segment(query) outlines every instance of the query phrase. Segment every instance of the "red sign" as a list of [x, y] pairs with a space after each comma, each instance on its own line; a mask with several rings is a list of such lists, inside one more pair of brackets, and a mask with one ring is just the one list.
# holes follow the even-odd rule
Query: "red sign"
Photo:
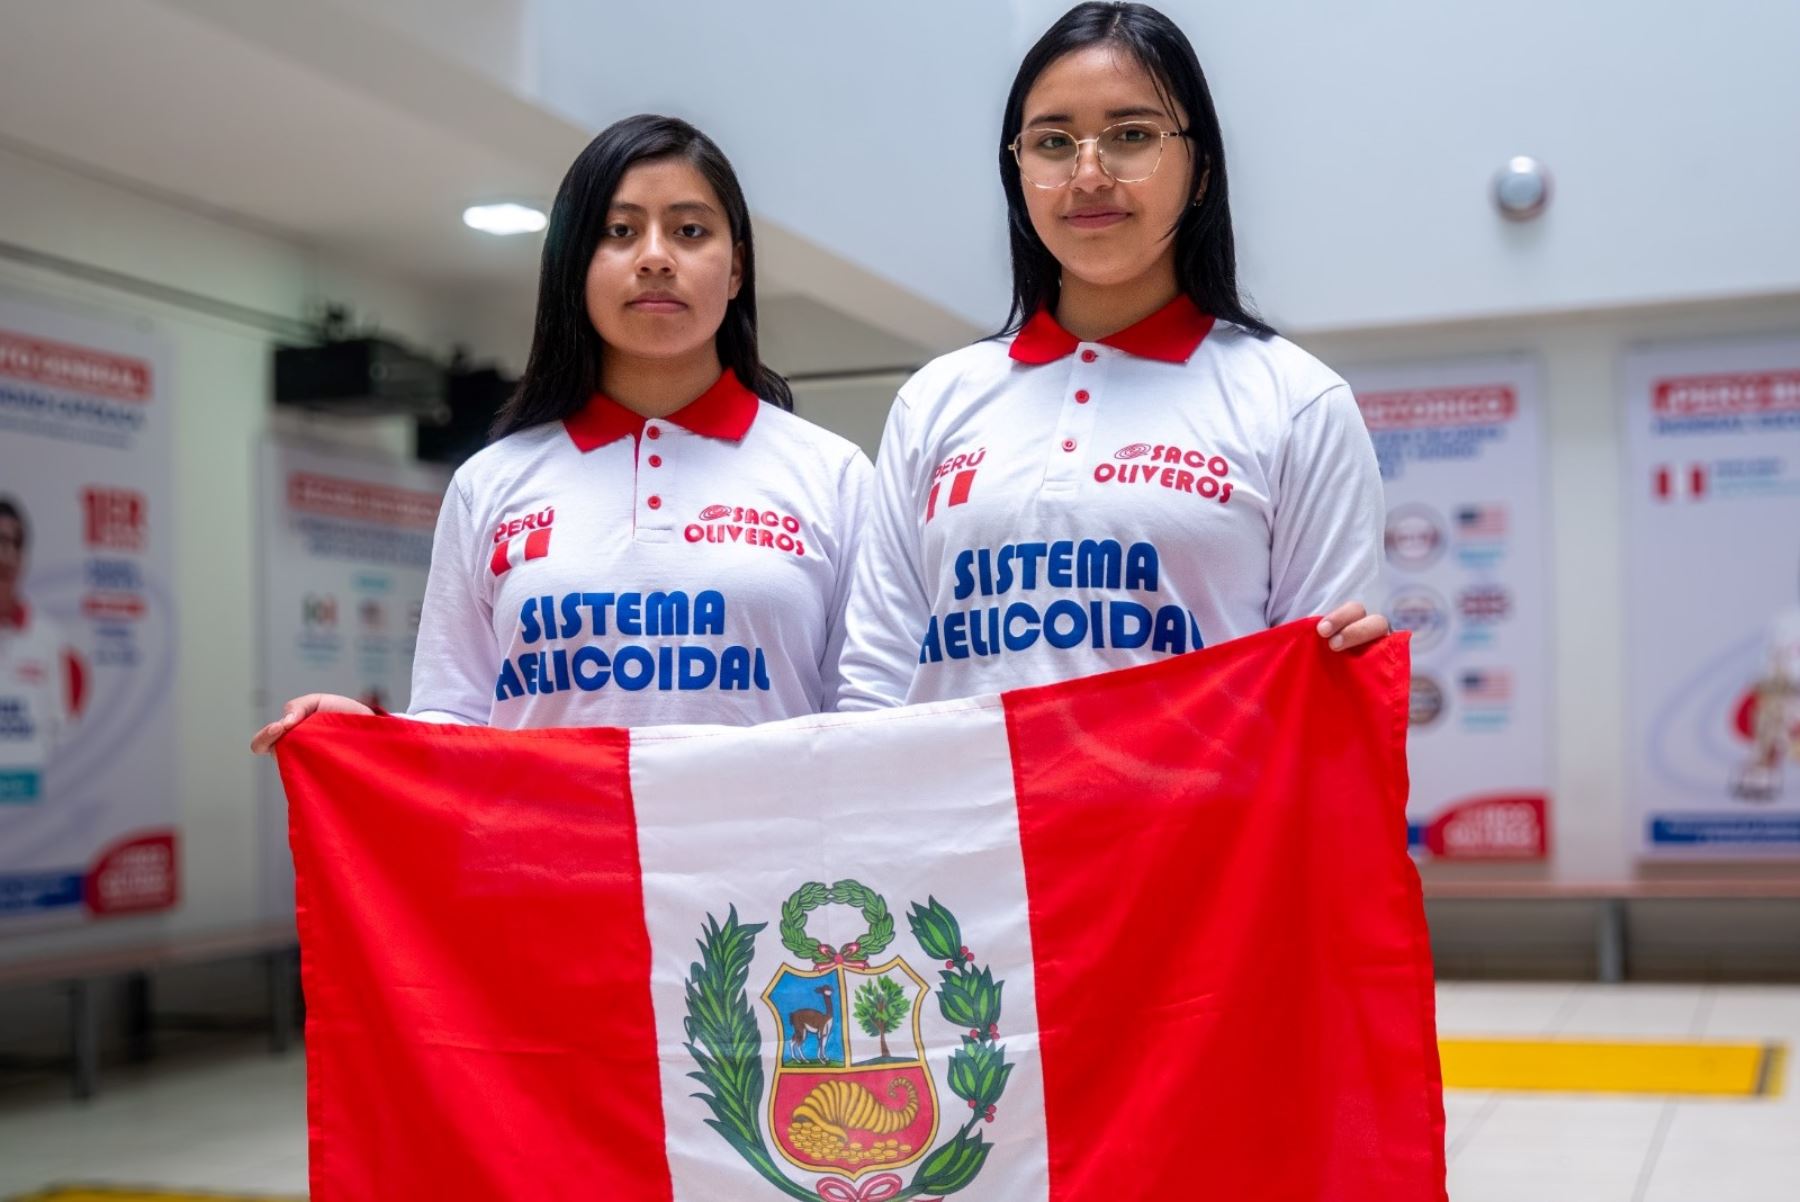
[[147, 503], [143, 493], [136, 490], [96, 487], [83, 488], [81, 498], [84, 521], [84, 540], [87, 547], [135, 551], [143, 549], [145, 543]]
[[1720, 416], [1800, 411], [1800, 371], [1775, 371], [1771, 372], [1724, 374], [1677, 377], [1656, 381], [1652, 391], [1654, 412], [1662, 417]]
[[1546, 798], [1541, 795], [1507, 795], [1476, 798], [1448, 808], [1432, 823], [1426, 834], [1426, 845], [1434, 856], [1446, 859], [1540, 859], [1547, 855]]
[[140, 402], [149, 400], [152, 392], [152, 365], [142, 360], [0, 330], [0, 374], [59, 389]]
[[430, 528], [434, 526], [441, 500], [436, 494], [371, 484], [357, 480], [306, 473], [294, 473], [288, 480], [288, 502], [297, 510], [365, 521]]
[[1465, 426], [1498, 424], [1512, 420], [1517, 412], [1517, 394], [1509, 385], [1374, 392], [1359, 396], [1358, 403], [1370, 430], [1402, 429], [1437, 426]]
[[88, 910], [99, 917], [166, 909], [175, 905], [178, 898], [178, 865], [176, 837], [173, 832], [166, 831], [132, 838], [114, 845], [101, 853], [85, 879], [85, 899]]

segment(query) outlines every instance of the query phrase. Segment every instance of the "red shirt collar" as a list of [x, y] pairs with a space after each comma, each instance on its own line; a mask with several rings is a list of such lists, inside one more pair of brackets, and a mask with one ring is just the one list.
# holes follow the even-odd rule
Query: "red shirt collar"
[[[1187, 362], [1211, 330], [1216, 320], [1203, 312], [1183, 293], [1154, 313], [1127, 328], [1099, 340], [1103, 344], [1138, 357], [1179, 364]], [[1074, 352], [1080, 340], [1063, 328], [1046, 308], [1031, 316], [1014, 339], [1009, 352], [1011, 359], [1031, 365], [1047, 364]]]
[[[740, 382], [729, 368], [701, 396], [663, 419], [699, 435], [736, 442], [741, 441], [753, 424], [761, 405], [758, 396]], [[582, 409], [564, 420], [565, 428], [579, 450], [585, 454], [628, 435], [638, 436], [644, 428], [647, 418], [596, 392]]]

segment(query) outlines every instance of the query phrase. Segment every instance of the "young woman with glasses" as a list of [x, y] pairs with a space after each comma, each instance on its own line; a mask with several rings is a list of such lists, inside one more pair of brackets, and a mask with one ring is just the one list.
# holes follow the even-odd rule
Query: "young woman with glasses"
[[1014, 299], [1006, 333], [933, 361], [902, 387], [883, 436], [871, 513], [847, 619], [845, 709], [981, 694], [1137, 664], [1318, 614], [1330, 648], [1344, 650], [1384, 636], [1388, 623], [1359, 604], [1377, 588], [1383, 520], [1382, 486], [1371, 442], [1349, 389], [1337, 375], [1260, 322], [1239, 297], [1222, 136], [1201, 68], [1187, 38], [1161, 13], [1143, 4], [1083, 3], [1060, 19], [1025, 56], [1006, 103], [999, 161], [1009, 214]]
[[[729, 161], [708, 137], [682, 120], [638, 115], [605, 129], [576, 160], [560, 187], [546, 233], [534, 341], [519, 389], [497, 418], [494, 441], [456, 471], [440, 513], [414, 663], [411, 715], [424, 720], [511, 728], [692, 723], [743, 725], [831, 709], [837, 698], [850, 560], [866, 508], [872, 468], [853, 444], [794, 416], [788, 384], [759, 361], [750, 212]], [[296, 699], [252, 741], [260, 753], [313, 712], [373, 712], [350, 698], [316, 694]]]

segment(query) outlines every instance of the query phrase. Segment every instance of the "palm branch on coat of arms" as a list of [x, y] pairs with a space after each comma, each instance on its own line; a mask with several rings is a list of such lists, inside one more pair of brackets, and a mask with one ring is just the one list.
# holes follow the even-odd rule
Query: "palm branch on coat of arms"
[[[920, 949], [941, 964], [935, 991], [900, 957], [872, 964], [894, 941], [896, 927], [883, 897], [854, 880], [803, 883], [783, 905], [779, 931], [782, 945], [803, 963], [782, 963], [762, 997], [777, 1025], [774, 1088], [765, 1077], [762, 1029], [747, 986], [757, 939], [768, 923], [744, 923], [733, 906], [723, 922], [708, 914], [686, 984], [685, 1046], [697, 1065], [698, 1097], [711, 1113], [705, 1122], [774, 1188], [794, 1199], [905, 1199], [950, 1196], [973, 1183], [992, 1151], [979, 1127], [995, 1120], [1012, 1066], [999, 1039], [1003, 984], [965, 947], [957, 918], [933, 897], [912, 905], [906, 921]], [[963, 1033], [949, 1056], [943, 1085], [968, 1106], [968, 1118], [938, 1143], [937, 1088], [921, 1036], [921, 1010], [932, 995], [942, 1018]], [[860, 909], [868, 930], [839, 949], [822, 943], [805, 932], [809, 912], [831, 903]], [[878, 1054], [858, 1059], [846, 1018], [878, 1045]], [[783, 1164], [823, 1177], [810, 1185], [790, 1177]], [[915, 1164], [909, 1181], [894, 1172]], [[769, 1135], [762, 1133], [766, 1093]]]

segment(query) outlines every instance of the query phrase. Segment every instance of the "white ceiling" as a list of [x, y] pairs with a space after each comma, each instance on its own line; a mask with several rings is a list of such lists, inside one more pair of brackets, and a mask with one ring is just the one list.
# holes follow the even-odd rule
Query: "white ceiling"
[[342, 85], [263, 47], [154, 0], [8, 4], [0, 44], [0, 136], [68, 161], [280, 232], [343, 257], [437, 286], [516, 285], [535, 272], [535, 239], [497, 240], [461, 226], [461, 208], [489, 196], [544, 200], [558, 183], [557, 163], [502, 154]]
[[[349, 7], [332, 0], [280, 3], [258, 0], [6, 0], [0, 10], [0, 140], [110, 180], [277, 234], [346, 262], [480, 303], [491, 311], [530, 316], [541, 238], [493, 238], [462, 226], [461, 209], [486, 200], [516, 199], [547, 206], [567, 165], [591, 135], [506, 87], [502, 72], [473, 70], [443, 40], [410, 35], [395, 22], [412, 11], [394, 0]], [[833, 329], [857, 328], [851, 343], [881, 366], [921, 359], [920, 344], [951, 344], [966, 332], [939, 310], [759, 216], [760, 291], [769, 298], [765, 325], [790, 348], [790, 370], [814, 370], [807, 331], [823, 311], [853, 309], [869, 321], [834, 315]], [[507, 27], [505, 11], [488, 15], [489, 29]], [[482, 36], [479, 22], [458, 32]]]

